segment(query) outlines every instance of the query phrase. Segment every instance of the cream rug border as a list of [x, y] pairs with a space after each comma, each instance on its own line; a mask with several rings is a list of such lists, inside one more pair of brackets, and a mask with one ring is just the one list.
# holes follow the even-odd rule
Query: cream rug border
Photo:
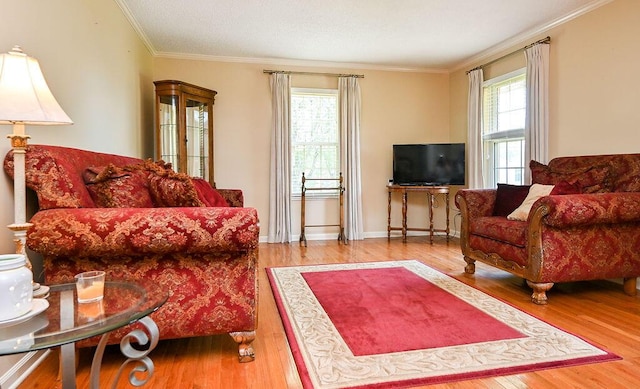
[[[577, 337], [560, 330], [451, 277], [414, 260], [298, 266], [271, 269], [299, 348], [314, 388], [320, 389], [341, 388], [388, 382], [468, 373], [589, 357], [602, 356], [608, 353]], [[302, 277], [302, 272], [316, 272], [320, 271], [387, 268], [403, 267], [480, 309], [493, 317], [528, 336], [523, 338], [415, 351], [354, 357]]]

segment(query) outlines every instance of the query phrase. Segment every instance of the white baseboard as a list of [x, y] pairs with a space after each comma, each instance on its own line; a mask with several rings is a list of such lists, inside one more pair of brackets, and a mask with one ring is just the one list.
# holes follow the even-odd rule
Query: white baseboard
[[[0, 372], [2, 375], [0, 377], [0, 389], [16, 389], [24, 380], [47, 356], [50, 352], [50, 350], [40, 350], [21, 354], [2, 356], [2, 362], [3, 368]], [[8, 365], [8, 368], [3, 366]]]
[[[306, 234], [307, 241], [324, 241], [337, 240], [337, 233], [320, 233], [316, 234]], [[364, 239], [373, 238], [387, 238], [387, 231], [379, 231], [377, 232], [364, 232]], [[408, 231], [406, 236], [429, 236], [428, 232], [422, 231]], [[398, 238], [402, 236], [401, 231], [392, 231], [391, 236], [393, 238]], [[258, 239], [260, 243], [268, 243], [268, 239], [267, 236], [262, 236]], [[455, 231], [451, 230], [450, 236], [455, 237], [459, 237], [459, 231]], [[297, 235], [293, 235], [292, 242], [299, 242], [299, 234]], [[434, 235], [439, 236], [444, 236], [444, 232], [435, 232]]]

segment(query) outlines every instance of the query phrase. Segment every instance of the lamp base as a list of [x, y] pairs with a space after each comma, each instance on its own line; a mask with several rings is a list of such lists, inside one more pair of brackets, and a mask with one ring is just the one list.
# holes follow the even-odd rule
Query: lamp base
[[[32, 271], [32, 265], [30, 261], [26, 252], [26, 233], [28, 229], [33, 224], [29, 223], [15, 223], [8, 226], [8, 228], [14, 232], [14, 242], [16, 246], [16, 253], [19, 254], [24, 255], [26, 260], [26, 265], [29, 270]], [[32, 280], [33, 292], [33, 298], [44, 298], [48, 297], [49, 293], [49, 287], [40, 284]]]

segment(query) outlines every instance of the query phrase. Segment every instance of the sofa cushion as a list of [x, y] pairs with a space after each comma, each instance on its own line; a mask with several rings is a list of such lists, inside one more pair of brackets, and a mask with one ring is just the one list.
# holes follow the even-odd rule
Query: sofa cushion
[[525, 247], [526, 243], [526, 231], [527, 223], [522, 221], [510, 220], [504, 217], [498, 216], [491, 216], [489, 217], [481, 217], [470, 220], [469, 227], [469, 234], [475, 235], [501, 242], [506, 243], [520, 247]]
[[531, 160], [530, 165], [533, 183], [548, 185], [555, 185], [562, 181], [565, 181], [571, 184], [577, 184], [581, 189], [581, 193], [594, 193], [607, 192], [611, 191], [611, 167], [608, 165], [602, 165], [588, 166], [570, 170], [553, 169], [548, 166], [533, 160]]
[[530, 185], [511, 185], [498, 183], [497, 187], [495, 203], [492, 216], [503, 216], [505, 217], [515, 210], [525, 199], [529, 191]]
[[139, 163], [124, 166], [123, 169], [127, 171], [139, 173], [147, 178], [148, 186], [148, 190], [154, 206], [159, 207], [201, 207], [206, 205], [199, 198], [191, 178], [187, 174], [174, 172], [171, 168], [171, 164], [167, 163], [162, 160], [154, 161], [148, 159]]
[[149, 191], [155, 207], [202, 207], [206, 205], [199, 199], [194, 184], [189, 176], [183, 173], [177, 173], [171, 170], [166, 170], [162, 172], [158, 171], [151, 172], [149, 176]]
[[533, 184], [529, 190], [527, 196], [520, 206], [519, 206], [511, 213], [506, 217], [510, 220], [515, 220], [526, 221], [529, 215], [531, 209], [534, 203], [539, 199], [550, 194], [554, 187], [553, 185]]
[[621, 155], [620, 157], [615, 159], [612, 164], [615, 168], [616, 175], [613, 189], [614, 191], [627, 192], [640, 192], [640, 160], [632, 155]]
[[[140, 159], [65, 147], [44, 145], [29, 145], [25, 157], [25, 172], [26, 186], [36, 192], [38, 199], [38, 206], [39, 210], [55, 208], [86, 208], [95, 207], [95, 203], [86, 187], [82, 175], [87, 166], [105, 166], [110, 163], [119, 166], [140, 161]], [[4, 170], [13, 178], [13, 150], [5, 155]]]
[[229, 205], [223, 196], [204, 179], [200, 178], [192, 178], [193, 183], [198, 197], [203, 204], [208, 207], [228, 207]]
[[640, 191], [640, 153], [634, 154], [621, 154], [599, 155], [557, 157], [548, 162], [549, 167], [554, 170], [575, 170], [587, 167], [605, 165], [610, 166], [612, 191], [619, 192], [636, 192]]
[[106, 167], [88, 167], [83, 173], [83, 178], [86, 184], [87, 189], [97, 207], [116, 208], [149, 208], [153, 207], [153, 202], [149, 193], [146, 174], [141, 171], [128, 171], [109, 163]]
[[556, 184], [550, 194], [551, 195], [560, 195], [579, 194], [581, 193], [581, 189], [580, 185], [576, 182], [574, 183], [570, 183], [566, 181], [561, 181]]
[[506, 244], [503, 242], [477, 235], [469, 235], [469, 247], [474, 250], [489, 254], [492, 259], [498, 257], [504, 261], [502, 265], [514, 269], [512, 263], [517, 265], [520, 267], [525, 267], [527, 263], [527, 251], [526, 247], [522, 247], [511, 244]]

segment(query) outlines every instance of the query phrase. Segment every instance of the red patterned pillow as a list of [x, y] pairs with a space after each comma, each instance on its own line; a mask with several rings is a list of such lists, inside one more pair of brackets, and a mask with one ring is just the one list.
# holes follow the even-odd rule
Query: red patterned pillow
[[97, 207], [116, 208], [149, 208], [153, 207], [153, 203], [149, 193], [146, 174], [139, 172], [133, 172], [127, 171], [120, 167], [110, 164], [104, 167], [88, 167], [83, 173], [83, 178], [87, 189]]
[[581, 193], [588, 193], [609, 192], [611, 186], [610, 169], [609, 165], [591, 166], [569, 171], [553, 170], [548, 166], [532, 160], [530, 166], [533, 183], [548, 185], [555, 185], [563, 181], [573, 185], [578, 185]]
[[194, 185], [199, 199], [203, 202], [205, 206], [210, 207], [228, 207], [229, 205], [223, 196], [204, 179], [200, 178], [191, 178]]
[[520, 206], [527, 196], [530, 186], [528, 185], [517, 185], [501, 184], [497, 184], [496, 198], [492, 216], [503, 216], [505, 217], [511, 213]]
[[155, 206], [160, 207], [202, 207], [206, 205], [199, 199], [194, 184], [189, 176], [183, 173], [178, 173], [171, 170], [161, 170], [150, 172], [149, 177], [149, 190]]
[[581, 194], [581, 189], [580, 185], [576, 182], [577, 183], [570, 183], [566, 181], [561, 181], [555, 185], [553, 189], [549, 195], [560, 195], [577, 194]]

